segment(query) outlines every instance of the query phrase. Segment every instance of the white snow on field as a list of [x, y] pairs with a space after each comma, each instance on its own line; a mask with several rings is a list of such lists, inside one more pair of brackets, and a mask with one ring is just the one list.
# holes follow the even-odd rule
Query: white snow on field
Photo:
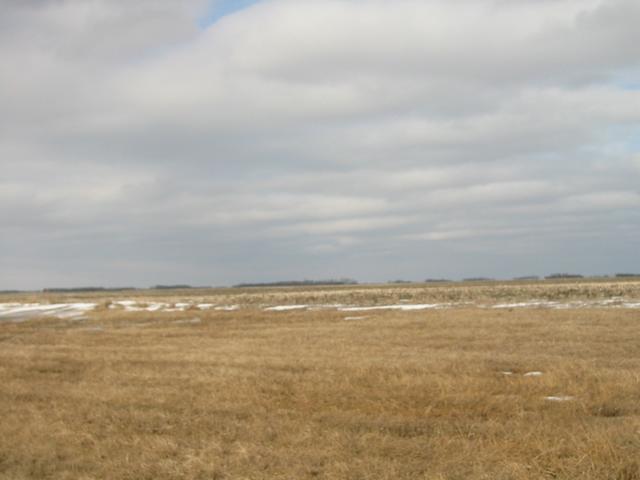
[[532, 308], [565, 309], [601, 308], [640, 308], [640, 301], [632, 300], [625, 300], [620, 297], [614, 297], [609, 299], [589, 300], [577, 300], [566, 302], [562, 302], [542, 300], [533, 300], [525, 302], [503, 303], [489, 306], [490, 308], [497, 309]]
[[29, 304], [14, 303], [16, 302], [12, 303], [1, 303], [0, 306], [0, 313], [18, 308], [31, 307], [39, 306], [40, 304], [37, 303]]
[[[468, 302], [419, 304], [411, 304], [404, 300], [397, 304], [381, 305], [348, 305], [336, 304], [280, 305], [260, 307], [266, 311], [281, 312], [300, 310], [316, 311], [321, 310], [333, 310], [343, 312], [368, 312], [390, 310], [407, 312], [440, 309], [450, 309], [470, 307], [498, 309], [573, 309], [595, 308], [616, 309], [640, 309], [640, 300], [620, 297], [612, 297], [604, 299], [576, 300], [563, 302], [535, 299], [520, 302], [489, 304], [476, 304]], [[35, 317], [50, 316], [80, 320], [88, 312], [96, 307], [96, 303], [58, 303], [54, 304], [9, 302], [11, 303], [0, 303], [0, 319], [22, 320]], [[234, 311], [241, 309], [241, 305], [219, 305], [212, 303], [200, 303], [185, 301], [174, 303], [126, 299], [113, 301], [108, 309], [130, 312], [183, 312], [189, 309], [199, 310]], [[354, 320], [358, 317], [345, 317]]]
[[[4, 319], [18, 321], [39, 317], [51, 316], [59, 318], [80, 320], [85, 318], [86, 313], [95, 309], [97, 305], [96, 303], [64, 303], [52, 304], [30, 303], [25, 304], [14, 302], [10, 303], [0, 303], [0, 320]], [[108, 308], [112, 310], [122, 310], [126, 312], [182, 312], [194, 306], [201, 310], [208, 310], [213, 309], [221, 311], [234, 311], [240, 309], [239, 305], [229, 305], [217, 306], [208, 303], [198, 304], [183, 302], [173, 304], [162, 302], [149, 302], [130, 300], [119, 300], [111, 303]]]
[[[183, 302], [172, 304], [164, 302], [147, 302], [141, 301], [141, 302], [130, 300], [114, 301], [109, 307], [111, 309], [123, 308], [126, 312], [140, 312], [144, 311], [151, 312], [181, 312], [193, 306], [195, 304]], [[210, 309], [214, 304], [202, 304], [196, 305], [200, 310]]]
[[343, 304], [317, 304], [313, 305], [308, 305], [308, 310], [314, 311], [323, 310], [334, 309], [338, 309], [344, 306]]
[[570, 401], [574, 399], [574, 397], [570, 396], [548, 396], [544, 399], [548, 401], [559, 402]]
[[307, 309], [309, 307], [306, 305], [282, 305], [280, 306], [276, 306], [265, 308], [265, 311], [287, 311], [303, 309]]
[[532, 301], [528, 302], [506, 303], [493, 305], [491, 308], [497, 309], [516, 308], [523, 308], [546, 307], [553, 307], [559, 304], [557, 302], [537, 301]]
[[116, 302], [111, 302], [111, 305], [109, 305], [109, 308], [113, 310], [114, 309], [120, 307], [126, 308], [129, 307], [133, 307], [139, 302], [136, 302], [132, 300], [120, 300]]
[[315, 311], [328, 310], [339, 310], [346, 305], [340, 304], [312, 304], [308, 305], [304, 304], [294, 304], [292, 305], [283, 305], [269, 306], [264, 308], [264, 311], [280, 311], [303, 310]]
[[[334, 304], [304, 304], [265, 306], [263, 311], [284, 312], [298, 310], [316, 311], [321, 310], [336, 310], [346, 312], [361, 312], [381, 310], [414, 311], [437, 309], [450, 309], [464, 307], [472, 307], [500, 309], [537, 308], [559, 309], [580, 308], [640, 308], [640, 301], [630, 300], [625, 301], [618, 296], [610, 299], [582, 301], [561, 302], [542, 300], [533, 300], [524, 302], [504, 303], [492, 305], [479, 305], [469, 302], [422, 304], [416, 304], [402, 303], [398, 304], [365, 306]], [[197, 303], [180, 302], [173, 304], [158, 302], [137, 302], [130, 299], [113, 302], [110, 308], [122, 308], [126, 311], [134, 312], [143, 311], [181, 312], [191, 308], [202, 310], [234, 311], [240, 309], [239, 305], [218, 305], [211, 303]]]
[[121, 306], [125, 311], [131, 312], [150, 311], [157, 311], [165, 309], [169, 305], [165, 303], [144, 303], [131, 300], [122, 300], [113, 302], [109, 307], [111, 309], [116, 309]]
[[151, 312], [155, 311], [159, 311], [167, 308], [169, 304], [163, 303], [152, 303], [147, 306], [145, 310]]
[[365, 316], [347, 316], [349, 317], [344, 317], [344, 320], [348, 321], [363, 320], [369, 317]]
[[227, 306], [221, 306], [215, 307], [215, 310], [218, 311], [234, 311], [239, 310], [240, 306], [238, 305], [229, 305]]
[[613, 304], [620, 303], [624, 300], [622, 297], [613, 297], [608, 299], [602, 300], [599, 302], [603, 305], [609, 305]]
[[173, 304], [162, 302], [150, 302], [127, 300], [121, 300], [112, 302], [109, 308], [114, 309], [121, 308], [125, 311], [130, 312], [140, 312], [144, 311], [151, 312], [182, 312], [193, 308], [202, 310], [234, 311], [240, 309], [239, 305], [226, 305], [218, 306], [212, 303], [202, 303], [178, 302]]
[[29, 304], [8, 303], [4, 304], [0, 304], [0, 319], [7, 319], [16, 321], [25, 320], [30, 318], [51, 316], [63, 319], [80, 319], [88, 312], [92, 310], [96, 307], [96, 303], [77, 303], [43, 304], [35, 303]]
[[112, 303], [112, 306], [116, 306], [118, 305], [124, 307], [130, 307], [135, 306], [138, 302], [131, 300], [122, 300], [120, 301], [116, 301]]
[[444, 306], [449, 306], [449, 304], [402, 304], [398, 305], [391, 305], [369, 306], [362, 306], [342, 307], [337, 310], [348, 312], [364, 311], [387, 310], [394, 310], [407, 311], [422, 310], [442, 308], [446, 308]]
[[[524, 377], [538, 377], [543, 375], [543, 372], [539, 371], [531, 371], [523, 374], [521, 375]], [[503, 375], [508, 376], [512, 376], [517, 374], [512, 371], [501, 371], [500, 373]]]

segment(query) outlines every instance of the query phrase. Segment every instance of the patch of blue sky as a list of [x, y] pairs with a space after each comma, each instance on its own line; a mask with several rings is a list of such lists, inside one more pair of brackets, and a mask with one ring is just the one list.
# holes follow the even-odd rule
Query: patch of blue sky
[[633, 82], [623, 82], [617, 84], [623, 89], [626, 90], [640, 90], [640, 81], [637, 81]]
[[612, 83], [616, 86], [624, 90], [640, 90], [640, 68], [629, 68], [613, 76]]
[[606, 141], [600, 148], [615, 153], [623, 155], [640, 153], [640, 126], [636, 125], [611, 125], [604, 130]]
[[636, 130], [635, 135], [632, 139], [628, 142], [629, 150], [630, 151], [634, 153], [640, 153], [640, 130]]
[[205, 15], [200, 18], [198, 22], [200, 28], [204, 29], [209, 27], [225, 17], [250, 7], [260, 2], [262, 0], [213, 0], [210, 4], [209, 8]]

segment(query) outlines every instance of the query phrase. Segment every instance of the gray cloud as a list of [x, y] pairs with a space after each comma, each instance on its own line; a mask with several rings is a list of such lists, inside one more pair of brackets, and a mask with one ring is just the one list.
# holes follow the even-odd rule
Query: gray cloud
[[205, 1], [49, 1], [4, 3], [0, 27], [0, 288], [37, 288], [51, 285], [189, 283], [212, 284], [290, 278], [347, 276], [367, 280], [485, 275], [507, 276], [569, 270], [593, 273], [640, 270], [635, 241], [640, 233], [640, 53], [640, 6], [633, 0], [500, 1], [442, 0], [265, 0], [203, 28], [198, 25], [210, 6]]

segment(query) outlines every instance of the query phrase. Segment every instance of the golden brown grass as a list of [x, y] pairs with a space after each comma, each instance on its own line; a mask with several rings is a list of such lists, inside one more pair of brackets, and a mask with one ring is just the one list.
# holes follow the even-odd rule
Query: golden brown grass
[[[434, 479], [640, 479], [640, 310], [494, 310], [478, 309], [411, 312], [366, 312], [364, 320], [344, 321], [345, 312], [330, 311], [273, 313], [250, 308], [236, 312], [129, 313], [102, 308], [82, 323], [53, 319], [0, 324], [0, 479]], [[569, 395], [575, 399], [564, 402], [546, 401], [549, 395]], [[522, 373], [538, 370], [544, 375], [526, 378]]]

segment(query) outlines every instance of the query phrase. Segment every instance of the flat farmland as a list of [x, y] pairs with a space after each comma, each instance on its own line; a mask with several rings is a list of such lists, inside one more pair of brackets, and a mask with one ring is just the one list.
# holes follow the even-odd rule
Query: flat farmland
[[15, 295], [0, 297], [0, 479], [507, 479], [640, 479], [640, 283], [636, 281], [582, 281], [293, 288]]

